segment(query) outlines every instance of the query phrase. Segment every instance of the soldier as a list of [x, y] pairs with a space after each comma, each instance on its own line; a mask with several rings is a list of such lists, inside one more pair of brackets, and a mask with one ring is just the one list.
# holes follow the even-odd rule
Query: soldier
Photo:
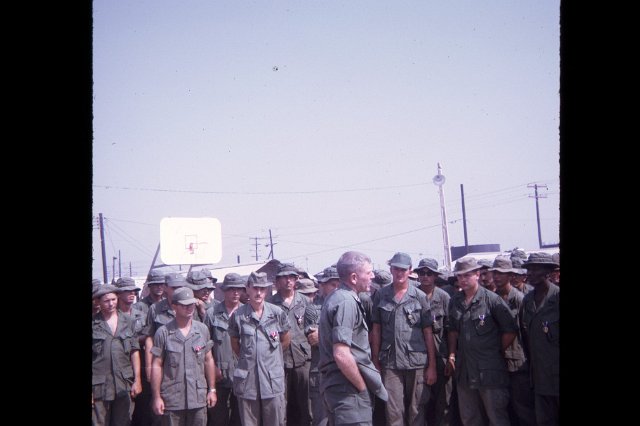
[[117, 305], [117, 309], [121, 312], [131, 316], [134, 322], [134, 330], [141, 346], [144, 342], [145, 337], [143, 333], [143, 329], [146, 323], [146, 315], [140, 308], [136, 306], [136, 299], [141, 289], [135, 285], [135, 281], [129, 277], [121, 277], [116, 281], [115, 285], [118, 289], [117, 294], [118, 300]]
[[189, 271], [186, 278], [187, 286], [192, 289], [197, 300], [195, 319], [202, 322], [206, 315], [206, 310], [211, 306], [220, 303], [217, 299], [210, 300], [210, 293], [216, 288], [214, 284], [214, 278], [209, 279], [204, 271]]
[[[505, 357], [509, 373], [510, 385], [509, 415], [513, 426], [535, 426], [534, 397], [529, 382], [529, 364], [526, 358], [522, 344], [522, 337], [519, 330], [513, 342], [505, 351]], [[503, 256], [497, 256], [494, 261], [491, 270], [496, 288], [496, 292], [505, 302], [519, 324], [521, 306], [524, 297], [523, 293], [511, 285], [511, 281], [517, 269], [512, 267], [512, 263], [509, 257]]]
[[286, 407], [283, 352], [287, 350], [290, 343], [289, 330], [291, 326], [285, 312], [277, 306], [265, 301], [268, 289], [273, 284], [267, 280], [267, 274], [263, 272], [258, 273], [252, 272], [249, 276], [247, 284], [248, 303], [238, 308], [230, 317], [229, 334], [233, 350], [239, 359], [233, 377], [233, 390], [238, 399], [242, 426], [258, 426], [262, 425], [285, 426]]
[[[92, 314], [96, 314], [101, 311], [100, 310], [100, 303], [98, 298], [92, 297]], [[96, 291], [100, 288], [102, 284], [100, 280], [96, 279], [92, 279], [92, 296], [95, 295]]]
[[294, 265], [281, 263], [276, 274], [275, 284], [277, 292], [266, 300], [278, 306], [287, 314], [291, 327], [291, 345], [283, 352], [285, 371], [285, 398], [287, 402], [287, 418], [295, 419], [296, 426], [311, 426], [311, 413], [309, 401], [309, 374], [311, 354], [311, 349], [304, 332], [304, 317], [306, 306], [310, 303], [307, 298], [295, 290], [295, 284], [298, 278], [299, 271]]
[[320, 358], [318, 366], [321, 375], [320, 390], [323, 397], [330, 425], [372, 425], [373, 393], [385, 401], [389, 398], [379, 372], [372, 363], [367, 327], [362, 306], [357, 296], [358, 292], [368, 291], [373, 274], [371, 260], [367, 255], [354, 251], [349, 251], [341, 255], [337, 263], [337, 270], [340, 280], [340, 286], [327, 297], [322, 307], [319, 328], [319, 346]]
[[204, 321], [209, 328], [211, 337], [214, 343], [213, 352], [216, 365], [216, 379], [218, 394], [218, 403], [208, 413], [208, 426], [240, 426], [240, 418], [237, 398], [232, 391], [233, 384], [232, 379], [234, 370], [237, 363], [237, 357], [231, 347], [231, 342], [228, 330], [230, 318], [235, 311], [241, 306], [240, 295], [245, 289], [245, 281], [238, 273], [227, 273], [220, 288], [224, 293], [224, 302], [208, 307]]
[[148, 295], [137, 302], [133, 305], [132, 309], [141, 312], [143, 317], [143, 328], [139, 336], [141, 352], [142, 391], [136, 400], [136, 405], [132, 421], [132, 426], [145, 426], [155, 424], [159, 424], [160, 419], [153, 414], [151, 407], [151, 388], [148, 376], [145, 372], [152, 370], [147, 369], [146, 344], [147, 325], [148, 315], [151, 305], [164, 299], [166, 291], [165, 274], [158, 269], [152, 269], [149, 273], [145, 284], [148, 290]]
[[527, 261], [522, 265], [527, 269], [530, 284], [534, 287], [533, 291], [525, 295], [523, 301], [520, 326], [525, 344], [525, 348], [530, 362], [531, 375], [535, 398], [536, 423], [541, 426], [554, 426], [559, 424], [559, 353], [560, 337], [559, 310], [560, 306], [559, 297], [559, 287], [552, 283], [549, 278], [552, 271], [557, 265], [549, 254], [542, 253], [531, 253]]
[[527, 270], [521, 267], [523, 263], [521, 258], [516, 256], [517, 257], [511, 257], [512, 265], [514, 269], [514, 275], [511, 282], [512, 286], [520, 291], [525, 295], [534, 289], [527, 281]]
[[496, 288], [495, 284], [493, 280], [492, 272], [489, 270], [492, 266], [492, 262], [487, 259], [481, 259], [476, 262], [483, 267], [480, 270], [480, 285], [481, 285], [491, 291], [495, 292]]
[[426, 411], [427, 425], [433, 426], [459, 424], [453, 378], [444, 375], [444, 370], [448, 353], [447, 341], [448, 311], [450, 296], [446, 291], [436, 286], [436, 282], [442, 274], [438, 269], [438, 264], [436, 260], [431, 258], [420, 259], [418, 266], [413, 270], [417, 272], [421, 290], [426, 294], [430, 304], [431, 313], [433, 317], [433, 333], [436, 356], [437, 382], [432, 385]]
[[312, 421], [314, 426], [326, 426], [328, 423], [328, 419], [320, 391], [318, 363], [319, 363], [319, 352], [318, 345], [319, 341], [318, 330], [321, 308], [326, 297], [338, 287], [339, 283], [339, 278], [336, 267], [328, 267], [323, 270], [322, 275], [318, 278], [319, 286], [319, 290], [318, 294], [312, 303], [307, 306], [305, 311], [304, 330], [311, 348], [311, 355], [309, 379], [309, 395], [312, 411]]
[[391, 426], [423, 426], [426, 421], [425, 413], [430, 391], [429, 387], [437, 380], [435, 346], [432, 330], [433, 318], [426, 294], [408, 282], [412, 264], [410, 255], [398, 251], [389, 262], [390, 269], [393, 280], [392, 284], [381, 289], [374, 295], [373, 302], [371, 345], [373, 362], [381, 372], [384, 385], [389, 393], [389, 397], [386, 407], [386, 425]]
[[463, 425], [484, 425], [483, 416], [487, 417], [491, 425], [500, 426], [510, 426], [507, 407], [509, 400], [509, 378], [503, 353], [513, 341], [516, 335], [517, 327], [513, 316], [505, 302], [495, 293], [479, 285], [480, 271], [482, 267], [472, 256], [457, 260], [454, 271], [462, 290], [451, 297], [449, 308], [449, 319], [448, 342], [449, 355], [445, 369], [445, 375], [455, 374], [458, 396], [458, 404]]
[[117, 288], [112, 285], [101, 285], [92, 296], [99, 300], [101, 311], [93, 316], [92, 329], [93, 340], [92, 345], [92, 424], [103, 426], [126, 426], [130, 425], [135, 404], [133, 400], [142, 390], [140, 378], [140, 360], [139, 345], [134, 333], [134, 325], [131, 317], [117, 311]]
[[162, 417], [162, 425], [167, 426], [177, 425], [190, 426], [205, 426], [207, 421], [207, 407], [213, 407], [217, 401], [215, 382], [215, 364], [211, 351], [213, 344], [210, 338], [208, 328], [201, 322], [193, 321], [195, 310], [196, 300], [190, 288], [179, 288], [171, 295], [171, 305], [175, 313], [175, 317], [157, 330], [154, 336], [153, 347], [151, 351], [153, 355], [151, 384], [152, 392], [152, 407], [155, 414]]

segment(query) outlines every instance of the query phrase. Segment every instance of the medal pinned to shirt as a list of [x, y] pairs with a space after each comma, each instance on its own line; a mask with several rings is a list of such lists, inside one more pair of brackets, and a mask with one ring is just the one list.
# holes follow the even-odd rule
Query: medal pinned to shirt
[[543, 328], [543, 332], [546, 334], [550, 333], [549, 332], [548, 321], [544, 321], [542, 322]]
[[298, 325], [302, 325], [303, 321], [303, 317], [304, 316], [300, 315], [294, 313], [294, 315], [297, 321]]
[[480, 322], [479, 325], [482, 326], [484, 325], [485, 314], [480, 314], [482, 315], [479, 315]]

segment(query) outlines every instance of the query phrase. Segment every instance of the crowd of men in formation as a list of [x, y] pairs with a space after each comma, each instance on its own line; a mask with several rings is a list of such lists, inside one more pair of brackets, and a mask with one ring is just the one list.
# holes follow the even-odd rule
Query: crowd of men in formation
[[[559, 254], [530, 253], [515, 248], [510, 255], [498, 255], [492, 263], [469, 257], [458, 259], [452, 273], [439, 269], [436, 259], [424, 258], [415, 265], [409, 255], [398, 251], [388, 262], [389, 270], [374, 270], [368, 255], [350, 250], [315, 277], [289, 263], [280, 263], [272, 283], [265, 272], [252, 272], [248, 277], [229, 272], [220, 285], [207, 269], [192, 270], [186, 275], [150, 270], [142, 299], [133, 279], [124, 277], [108, 285], [93, 279], [92, 418], [93, 425], [303, 426], [332, 425], [447, 426], [490, 425], [559, 425]], [[221, 301], [210, 296], [218, 284], [225, 294]]]

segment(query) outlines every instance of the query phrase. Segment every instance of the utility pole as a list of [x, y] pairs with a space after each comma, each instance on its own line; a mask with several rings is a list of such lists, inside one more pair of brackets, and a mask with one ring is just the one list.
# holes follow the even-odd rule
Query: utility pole
[[258, 260], [258, 237], [253, 237], [255, 238], [250, 238], [255, 240], [255, 257], [256, 263]]
[[107, 271], [106, 258], [105, 246], [104, 233], [103, 218], [102, 213], [99, 213], [99, 224], [101, 243], [102, 259], [103, 273], [104, 283], [107, 284], [108, 275]]
[[271, 258], [272, 260], [273, 258], [273, 238], [271, 235], [271, 229], [269, 229], [269, 244], [267, 244], [265, 245], [269, 247], [269, 256], [267, 256], [267, 259]]
[[443, 240], [444, 252], [444, 262], [447, 268], [447, 270], [451, 271], [451, 256], [449, 242], [448, 231], [448, 227], [446, 217], [446, 212], [443, 185], [445, 181], [445, 177], [441, 172], [441, 167], [440, 163], [437, 163], [438, 173], [433, 179], [433, 183], [439, 188], [439, 193], [441, 214], [442, 224]]
[[114, 256], [113, 255], [112, 270], [112, 281], [115, 281], [115, 260], [118, 258]]
[[122, 277], [121, 266], [121, 254], [119, 249], [118, 251], [118, 259], [119, 273], [119, 277]]
[[466, 215], [466, 211], [465, 206], [464, 195], [463, 184], [460, 185], [461, 195], [462, 204], [463, 224], [464, 237], [465, 247], [465, 254], [469, 253], [468, 252], [468, 240], [467, 236]]
[[130, 260], [129, 265], [130, 272], [129, 273], [129, 277], [132, 277], [132, 265]]
[[539, 244], [539, 248], [543, 247], [541, 235], [540, 217], [539, 208], [539, 204], [538, 199], [541, 198], [546, 198], [546, 195], [539, 195], [538, 192], [538, 187], [544, 188], [547, 189], [546, 185], [531, 184], [526, 185], [530, 188], [533, 187], [535, 192], [536, 210], [537, 222], [538, 236]]

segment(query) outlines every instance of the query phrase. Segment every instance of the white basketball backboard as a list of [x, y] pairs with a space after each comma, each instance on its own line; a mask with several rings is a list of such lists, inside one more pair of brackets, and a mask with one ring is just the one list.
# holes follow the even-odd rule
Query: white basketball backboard
[[222, 256], [221, 239], [221, 222], [215, 218], [174, 218], [170, 217], [161, 219], [160, 226], [160, 256], [163, 263], [168, 265], [179, 264], [214, 264], [219, 262]]

